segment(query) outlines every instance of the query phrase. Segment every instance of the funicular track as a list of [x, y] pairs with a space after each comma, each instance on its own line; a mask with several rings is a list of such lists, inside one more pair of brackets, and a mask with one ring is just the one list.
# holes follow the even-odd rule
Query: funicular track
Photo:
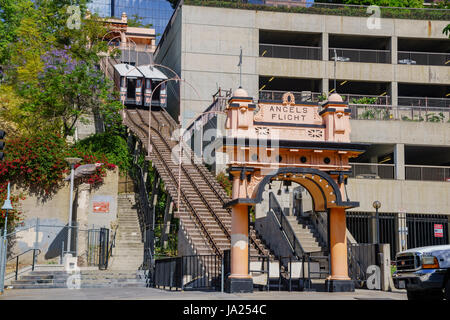
[[[231, 217], [231, 210], [222, 208], [224, 204], [230, 200], [222, 187], [215, 178], [194, 154], [190, 149], [182, 154], [183, 162], [181, 166], [180, 208], [179, 212], [181, 225], [185, 232], [188, 240], [196, 253], [201, 255], [208, 254], [215, 254], [222, 255], [224, 250], [230, 249]], [[178, 142], [170, 139], [173, 131], [177, 128], [177, 124], [165, 110], [152, 110], [152, 131], [151, 135], [152, 151], [150, 158], [161, 177], [172, 199], [177, 199], [178, 194], [179, 164], [173, 160], [172, 150]], [[148, 137], [149, 111], [138, 109], [126, 109], [123, 114], [124, 123], [142, 142], [143, 146], [148, 146]], [[258, 238], [255, 231], [250, 229], [250, 256], [268, 255], [269, 252]], [[174, 152], [178, 158], [178, 151]]]

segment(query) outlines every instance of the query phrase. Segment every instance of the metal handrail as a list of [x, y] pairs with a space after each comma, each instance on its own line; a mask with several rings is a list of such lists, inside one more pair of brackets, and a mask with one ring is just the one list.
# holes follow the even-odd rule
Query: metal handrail
[[[229, 232], [224, 224], [213, 208], [211, 207], [209, 203], [200, 190], [194, 180], [190, 176], [187, 171], [184, 165], [181, 165], [181, 167], [186, 176], [192, 185], [200, 196], [202, 200], [214, 217], [219, 224], [219, 225], [224, 232], [227, 238], [230, 240], [231, 236]], [[161, 138], [168, 148], [170, 148], [170, 147], [166, 140], [160, 135]], [[160, 124], [157, 118], [155, 117], [154, 116], [155, 121], [159, 124]], [[161, 134], [158, 132], [157, 130], [158, 134]], [[139, 111], [138, 114], [140, 115]], [[156, 131], [154, 128], [153, 129]]]
[[[376, 52], [380, 52], [389, 53], [390, 51], [391, 50], [374, 49], [369, 49], [351, 48], [334, 48], [330, 47], [329, 50], [336, 50], [353, 51], [359, 51]], [[331, 56], [330, 59], [332, 59]]]
[[[295, 256], [299, 259], [305, 254], [305, 252], [301, 244], [293, 230], [289, 222], [287, 222], [287, 225], [283, 223], [283, 219], [284, 215], [281, 209], [281, 207], [272, 191], [269, 195], [269, 209], [273, 212], [276, 219], [280, 226], [280, 231], [285, 233], [288, 242]], [[291, 241], [286, 231], [292, 236], [293, 244]], [[300, 253], [295, 249], [300, 248]]]
[[[181, 191], [181, 196], [183, 197], [193, 216], [195, 220], [196, 219], [208, 240], [212, 246], [215, 252], [220, 255], [222, 254], [200, 217], [196, 212], [194, 208], [188, 199], [183, 190], [179, 190]], [[168, 175], [170, 175], [175, 184], [178, 184], [178, 179], [174, 176], [172, 171], [165, 161], [161, 153], [155, 144], [152, 144], [155, 148], [156, 153], [161, 160], [160, 160], [166, 170]], [[162, 136], [159, 131], [152, 127], [152, 129], [169, 148], [170, 148], [167, 142]], [[132, 118], [131, 121], [129, 116], [125, 119], [134, 123], [135, 127], [137, 127], [144, 132], [145, 132]]]
[[402, 53], [411, 54], [409, 53], [418, 54], [423, 54], [440, 55], [450, 55], [450, 53], [444, 52], [429, 52], [413, 51], [397, 51], [398, 53]]
[[[7, 262], [12, 260], [16, 259], [15, 278], [16, 281], [18, 278], [18, 273], [19, 257], [30, 251], [33, 251], [33, 258], [32, 267], [32, 271], [34, 271], [35, 266], [35, 262], [37, 255], [41, 254], [41, 250], [36, 248], [32, 248], [34, 249], [29, 249], [15, 256], [8, 259]], [[36, 256], [36, 251], [38, 251], [38, 253]]]
[[259, 43], [259, 45], [271, 46], [286, 47], [290, 48], [291, 47], [299, 48], [312, 49], [321, 49], [322, 47], [307, 46], [291, 45], [277, 44], [263, 43]]
[[[215, 181], [211, 182], [206, 175], [203, 167], [197, 164], [195, 160], [195, 155], [191, 149], [191, 153], [187, 155], [191, 157], [192, 163], [197, 169], [207, 183], [210, 188], [216, 195], [222, 203], [223, 205], [227, 202], [225, 198], [227, 197], [223, 194], [219, 193], [217, 189], [214, 185]], [[219, 217], [214, 213], [222, 227], [228, 239], [232, 238], [231, 237], [228, 230]], [[264, 249], [251, 237], [249, 237], [252, 244], [257, 248], [259, 252], [264, 253]], [[173, 118], [168, 115], [166, 110], [162, 110], [161, 114], [163, 115], [167, 122], [171, 123], [172, 121], [174, 122]], [[231, 215], [231, 209], [227, 207], [227, 212]], [[188, 152], [187, 149], [185, 149], [185, 152]], [[188, 173], [184, 170], [186, 174]], [[205, 198], [206, 204], [207, 202]], [[210, 207], [208, 203], [208, 207]]]
[[396, 165], [394, 164], [386, 164], [382, 163], [384, 164], [374, 163], [359, 163], [349, 162], [349, 165], [360, 165], [365, 166], [363, 165], [370, 166], [380, 166], [393, 167]]
[[108, 260], [111, 256], [112, 258], [112, 249], [115, 248], [115, 242], [117, 231], [117, 229], [115, 229], [114, 232], [110, 245], [110, 248], [109, 246], [107, 257], [108, 255]]
[[450, 169], [450, 166], [438, 166], [422, 165], [415, 165], [405, 164], [405, 167], [411, 167], [424, 168], [428, 168], [445, 169]]

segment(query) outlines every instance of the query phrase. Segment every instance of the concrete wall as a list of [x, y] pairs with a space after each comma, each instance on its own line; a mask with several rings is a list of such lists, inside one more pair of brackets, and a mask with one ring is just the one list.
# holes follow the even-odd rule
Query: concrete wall
[[[20, 202], [20, 208], [23, 213], [24, 223], [24, 228], [35, 226], [39, 217], [39, 227], [37, 231], [35, 227], [27, 230], [18, 232], [13, 241], [12, 254], [20, 253], [34, 247], [40, 248], [42, 252], [38, 258], [38, 263], [47, 263], [48, 261], [59, 262], [61, 251], [62, 241], [67, 245], [67, 228], [69, 217], [69, 211], [70, 183], [65, 183], [51, 198], [44, 200], [30, 194], [25, 190], [13, 189], [14, 193], [22, 192], [26, 198]], [[108, 171], [103, 184], [97, 188], [91, 189], [89, 185], [83, 184], [74, 189], [74, 203], [78, 203], [78, 206], [74, 205], [73, 216], [73, 220], [78, 222], [80, 230], [78, 234], [78, 246], [81, 251], [86, 248], [84, 243], [87, 238], [87, 229], [104, 227], [109, 229], [111, 224], [117, 217], [118, 170], [118, 169]], [[93, 213], [93, 202], [102, 201], [109, 202], [109, 213]], [[28, 254], [23, 257], [23, 262], [30, 262], [32, 255]]]
[[409, 121], [387, 121], [365, 120], [351, 120], [351, 131], [350, 138], [352, 142], [381, 143], [390, 143], [395, 144], [399, 143], [413, 145], [436, 146], [450, 146], [450, 128], [449, 124], [445, 123], [415, 122]]
[[381, 202], [380, 212], [402, 212], [422, 214], [450, 214], [450, 183], [446, 182], [423, 181], [401, 180], [367, 179], [349, 179], [347, 189], [350, 200], [360, 202], [360, 206], [349, 211], [358, 211], [373, 212], [374, 209], [372, 205], [373, 201], [377, 200]]
[[[381, 29], [368, 29], [366, 17], [352, 17], [289, 13], [232, 9], [183, 5], [177, 13], [170, 30], [156, 54], [156, 60], [180, 71], [183, 78], [194, 86], [196, 90], [187, 85], [181, 87], [182, 108], [185, 119], [190, 119], [206, 108], [211, 101], [211, 96], [219, 86], [226, 89], [239, 87], [239, 71], [238, 65], [240, 48], [243, 47], [242, 85], [248, 92], [250, 96], [257, 98], [258, 88], [258, 75], [264, 75], [320, 79], [333, 78], [333, 61], [323, 61], [263, 58], [259, 57], [259, 29], [322, 33], [326, 38], [330, 34], [341, 34], [390, 37], [395, 40], [399, 37], [406, 37], [422, 39], [447, 39], [441, 32], [448, 22], [438, 21], [395, 19], [381, 19]], [[370, 81], [450, 84], [450, 75], [446, 67], [403, 65], [398, 65], [394, 59], [393, 64], [358, 63], [352, 62], [337, 64], [338, 78], [351, 80]], [[177, 108], [176, 104], [172, 104], [169, 99], [171, 113], [175, 113]], [[394, 57], [397, 49], [396, 42], [392, 47]], [[394, 85], [393, 97], [397, 95]]]

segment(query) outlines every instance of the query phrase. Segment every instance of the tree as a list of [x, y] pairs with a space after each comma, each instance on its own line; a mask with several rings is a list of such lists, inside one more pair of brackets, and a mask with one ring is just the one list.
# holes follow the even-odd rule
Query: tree
[[450, 39], [450, 24], [449, 24], [443, 29], [443, 33], [449, 37]]
[[[13, 35], [15, 41], [3, 47], [6, 56], [11, 57], [4, 62], [8, 67], [8, 81], [4, 90], [0, 90], [0, 117], [16, 123], [16, 128], [29, 132], [50, 131], [62, 132], [65, 137], [72, 134], [77, 121], [87, 122], [87, 116], [93, 113], [104, 116], [108, 130], [114, 131], [120, 127], [119, 109], [123, 107], [117, 100], [117, 95], [114, 91], [113, 85], [98, 68], [99, 53], [107, 53], [108, 47], [101, 37], [109, 31], [98, 16], [85, 17], [86, 1], [80, 1], [81, 20], [79, 29], [70, 28], [67, 23], [68, 17], [67, 8], [71, 1], [67, 0], [56, 1], [44, 0], [37, 0], [34, 7], [31, 0], [19, 0], [22, 8], [26, 8], [26, 12], [21, 16], [20, 21], [13, 21], [14, 26], [4, 27], [3, 30], [14, 30]], [[13, 110], [4, 101], [14, 101], [14, 109], [12, 113], [5, 112]], [[11, 12], [18, 9], [8, 3]], [[7, 25], [12, 24], [5, 20]]]
[[171, 5], [174, 10], [176, 8], [179, 1], [180, 0], [167, 0]]

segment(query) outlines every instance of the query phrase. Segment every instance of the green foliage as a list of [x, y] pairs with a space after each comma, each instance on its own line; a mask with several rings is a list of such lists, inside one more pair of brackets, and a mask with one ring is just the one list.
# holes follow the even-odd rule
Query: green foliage
[[[219, 7], [230, 8], [253, 10], [296, 13], [319, 14], [328, 15], [351, 16], [367, 17], [372, 14], [367, 13], [367, 7], [353, 7], [349, 6], [345, 7], [330, 6], [326, 6], [326, 3], [314, 4], [309, 7], [300, 7], [270, 6], [246, 3], [239, 1], [225, 0], [227, 1], [211, 0], [184, 0], [184, 5]], [[440, 11], [424, 10], [410, 10], [387, 8], [381, 8], [381, 18], [395, 18], [408, 19], [431, 20], [450, 20], [449, 13]]]
[[108, 156], [101, 152], [92, 153], [87, 150], [78, 149], [77, 146], [73, 147], [68, 145], [65, 139], [60, 134], [38, 133], [37, 134], [12, 138], [6, 140], [6, 147], [5, 158], [0, 164], [0, 185], [4, 185], [11, 182], [40, 196], [47, 197], [63, 185], [65, 176], [68, 172], [68, 165], [64, 158], [69, 157], [78, 157], [82, 159], [79, 165], [100, 162], [104, 163], [104, 166], [98, 168], [98, 171], [91, 176], [86, 178], [84, 181], [91, 184], [102, 183], [102, 178], [106, 173], [106, 169], [112, 169], [116, 166], [110, 163]]
[[388, 109], [384, 109], [380, 107], [375, 107], [373, 108], [366, 108], [363, 112], [359, 117], [359, 119], [366, 120], [387, 120], [391, 119], [391, 115], [389, 110]]
[[231, 196], [232, 192], [232, 183], [228, 177], [224, 172], [220, 172], [216, 177], [216, 178], [219, 183], [224, 189], [228, 196]]
[[143, 22], [143, 18], [138, 15], [139, 14], [135, 14], [130, 17], [129, 16], [127, 22], [129, 27], [136, 27], [151, 28], [152, 26], [152, 24], [144, 24]]
[[[86, 0], [76, 1], [81, 11], [81, 23], [79, 29], [70, 29], [68, 25], [69, 14], [66, 9], [73, 3], [69, 0], [52, 1], [48, 0], [35, 1], [36, 5], [30, 0], [18, 0], [16, 4], [8, 0], [0, 0], [6, 6], [0, 10], [0, 18], [13, 16], [17, 18], [11, 20], [5, 19], [0, 28], [0, 35], [5, 34], [5, 39], [9, 39], [7, 45], [0, 41], [0, 59], [7, 68], [7, 90], [0, 90], [0, 116], [4, 121], [12, 123], [18, 131], [28, 133], [62, 131], [64, 137], [72, 135], [77, 121], [86, 123], [89, 115], [95, 114], [103, 117], [107, 131], [116, 133], [122, 129], [119, 112], [122, 106], [118, 101], [112, 82], [108, 80], [98, 68], [99, 52], [107, 53], [107, 46], [102, 37], [108, 30], [96, 15], [86, 19]], [[11, 107], [5, 101], [14, 100], [14, 112], [10, 113]]]
[[450, 24], [449, 24], [443, 29], [443, 33], [449, 37], [450, 39]]
[[371, 104], [375, 104], [377, 99], [376, 97], [362, 97], [364, 98], [354, 99], [353, 97], [352, 102], [354, 104], [364, 104], [366, 105]]
[[345, 0], [342, 2], [346, 4], [363, 5], [369, 6], [371, 5], [375, 5], [383, 7], [401, 7], [422, 8], [423, 6], [423, 1], [419, 0]]
[[108, 133], [99, 133], [101, 134], [96, 134], [79, 141], [72, 148], [85, 152], [87, 154], [98, 155], [99, 158], [103, 155], [111, 162], [117, 165], [122, 172], [126, 172], [130, 169], [132, 161], [132, 157], [129, 152], [126, 140], [122, 137], [117, 135], [112, 135]]
[[317, 98], [319, 102], [323, 102], [323, 101], [327, 100], [327, 95], [326, 93], [322, 93], [321, 95], [317, 97]]

